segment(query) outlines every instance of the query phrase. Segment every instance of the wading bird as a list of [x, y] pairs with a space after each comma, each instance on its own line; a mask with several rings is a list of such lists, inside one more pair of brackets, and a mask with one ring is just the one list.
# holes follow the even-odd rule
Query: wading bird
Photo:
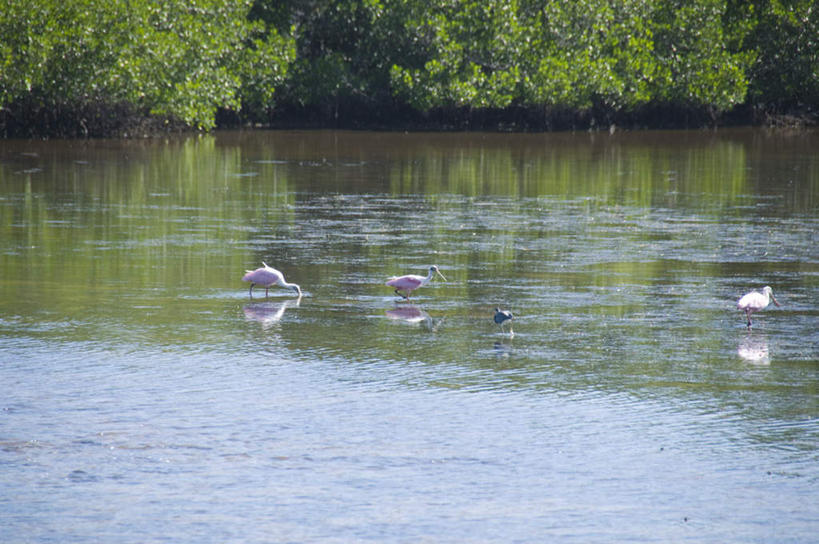
[[494, 322], [500, 326], [502, 331], [504, 332], [504, 323], [508, 320], [510, 323], [510, 335], [513, 335], [512, 325], [511, 323], [513, 319], [513, 314], [508, 311], [504, 311], [499, 308], [495, 308]]
[[249, 293], [252, 299], [252, 290], [255, 285], [259, 285], [265, 287], [265, 295], [267, 298], [269, 288], [274, 285], [278, 285], [285, 288], [290, 288], [297, 292], [300, 298], [302, 294], [300, 287], [296, 284], [286, 282], [283, 274], [279, 271], [269, 266], [263, 262], [264, 267], [251, 271], [247, 271], [242, 280], [251, 283]]
[[751, 314], [767, 307], [772, 300], [778, 308], [780, 305], [773, 295], [771, 287], [764, 286], [762, 293], [756, 292], [751, 292], [740, 298], [737, 304], [737, 308], [745, 312], [747, 319], [747, 326], [750, 330], [752, 324], [751, 319]]
[[[418, 275], [406, 275], [398, 277], [392, 277], [385, 285], [395, 288], [395, 293], [408, 301], [412, 291], [429, 283], [433, 278], [436, 273], [446, 281], [446, 279], [436, 266], [434, 265], [429, 268], [429, 274], [425, 277]], [[403, 294], [399, 291], [403, 291], [407, 294]]]

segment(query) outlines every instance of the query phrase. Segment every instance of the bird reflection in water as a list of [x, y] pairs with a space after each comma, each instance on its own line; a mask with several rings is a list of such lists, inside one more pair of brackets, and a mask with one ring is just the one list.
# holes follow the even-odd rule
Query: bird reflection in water
[[738, 346], [737, 353], [742, 359], [750, 363], [765, 365], [770, 364], [768, 343], [766, 337], [757, 337], [749, 334], [742, 339]]
[[509, 357], [512, 351], [512, 336], [502, 342], [496, 340], [493, 344], [493, 348], [494, 352], [497, 357], [505, 358]]
[[243, 309], [246, 319], [259, 322], [262, 326], [265, 329], [279, 322], [288, 308], [295, 307], [299, 307], [301, 300], [301, 296], [296, 299], [290, 299], [280, 302], [261, 302], [246, 304]]
[[443, 321], [443, 318], [435, 322], [431, 316], [426, 312], [418, 307], [413, 305], [403, 304], [385, 312], [388, 318], [410, 324], [420, 324], [429, 330], [434, 331], [438, 328]]

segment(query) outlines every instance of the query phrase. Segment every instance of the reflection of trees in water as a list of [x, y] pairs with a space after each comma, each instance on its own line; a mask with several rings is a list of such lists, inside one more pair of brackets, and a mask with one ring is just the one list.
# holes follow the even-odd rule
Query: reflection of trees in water
[[494, 140], [458, 147], [445, 140], [429, 142], [425, 149], [417, 149], [417, 160], [393, 162], [389, 174], [390, 188], [393, 193], [426, 195], [434, 201], [441, 194], [458, 194], [467, 196], [550, 197], [574, 198], [594, 195], [592, 206], [626, 205], [630, 206], [677, 205], [689, 195], [710, 195], [706, 205], [715, 209], [731, 204], [748, 193], [747, 141], [712, 137], [691, 139], [638, 135], [624, 135], [615, 139], [597, 136], [567, 138], [562, 136], [524, 138], [514, 135], [505, 140]]

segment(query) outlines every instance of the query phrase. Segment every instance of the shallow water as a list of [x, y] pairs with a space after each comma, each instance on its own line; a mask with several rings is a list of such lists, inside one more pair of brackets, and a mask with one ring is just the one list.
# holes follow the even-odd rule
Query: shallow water
[[[811, 542], [819, 529], [819, 309], [819, 134], [745, 131], [522, 135], [331, 132], [233, 132], [164, 141], [0, 141], [0, 507], [5, 542], [308, 542], [313, 541], [564, 542]], [[248, 291], [240, 276], [265, 260], [306, 292], [300, 300], [284, 289]], [[743, 292], [770, 284], [781, 305], [755, 315], [751, 331], [734, 305]], [[392, 274], [423, 273], [433, 263], [446, 274], [402, 301], [384, 283]], [[495, 305], [514, 312], [513, 335], [502, 332], [491, 319]]]

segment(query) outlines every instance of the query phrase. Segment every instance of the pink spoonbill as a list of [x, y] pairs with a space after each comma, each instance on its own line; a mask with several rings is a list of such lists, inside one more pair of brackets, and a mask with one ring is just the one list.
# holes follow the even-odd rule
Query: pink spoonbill
[[297, 292], [300, 298], [302, 294], [300, 287], [294, 283], [287, 283], [282, 272], [269, 266], [263, 262], [263, 267], [257, 269], [252, 271], [247, 271], [242, 280], [251, 283], [249, 293], [252, 299], [252, 290], [255, 285], [259, 285], [265, 287], [265, 295], [267, 298], [269, 288], [274, 285], [278, 285], [285, 288], [290, 288]]
[[[436, 266], [434, 265], [429, 268], [429, 274], [425, 277], [418, 275], [406, 275], [398, 277], [392, 277], [385, 285], [396, 288], [394, 292], [408, 301], [412, 291], [429, 283], [433, 278], [436, 273], [446, 281], [446, 279]], [[404, 295], [399, 291], [405, 291]]]
[[762, 293], [756, 292], [751, 292], [740, 298], [737, 304], [737, 308], [745, 312], [747, 319], [747, 325], [750, 330], [752, 324], [751, 319], [751, 313], [762, 310], [767, 307], [772, 300], [778, 308], [780, 305], [773, 295], [772, 288], [768, 286], [764, 286]]

